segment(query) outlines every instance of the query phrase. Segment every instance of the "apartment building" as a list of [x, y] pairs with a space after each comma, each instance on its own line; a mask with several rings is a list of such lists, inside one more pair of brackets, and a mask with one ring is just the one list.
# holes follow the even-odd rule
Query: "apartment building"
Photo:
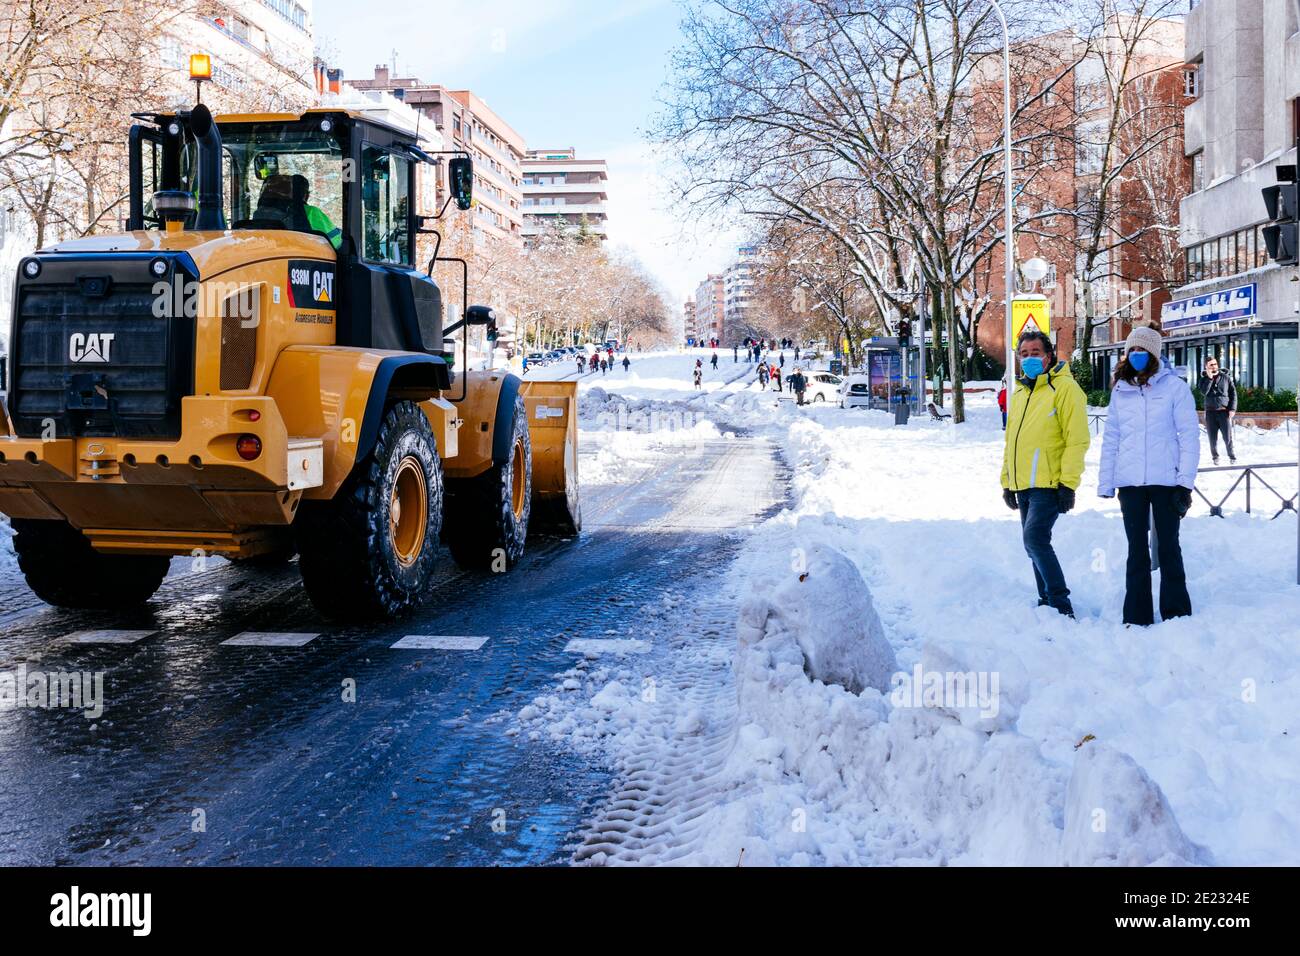
[[[1177, 223], [1177, 200], [1190, 186], [1190, 174], [1183, 161], [1181, 130], [1173, 129], [1186, 103], [1183, 21], [1173, 18], [1149, 22], [1123, 14], [1111, 16], [1090, 51], [1069, 31], [1032, 39], [1012, 78], [1014, 104], [1028, 109], [1016, 132], [1037, 128], [1044, 131], [1023, 154], [1030, 169], [1018, 175], [1016, 209], [1018, 228], [1014, 247], [1018, 263], [1037, 256], [1049, 262], [1050, 274], [1039, 290], [1051, 299], [1051, 329], [1059, 353], [1068, 357], [1083, 346], [1078, 333], [1088, 313], [1084, 288], [1092, 300], [1091, 356], [1097, 382], [1109, 377], [1111, 354], [1121, 345], [1135, 321], [1156, 324], [1178, 270], [1178, 249], [1167, 227]], [[976, 288], [988, 303], [976, 328], [977, 345], [1000, 367], [1005, 354], [1004, 249], [999, 244], [980, 271]], [[981, 141], [994, 147], [1003, 130], [1001, 60], [993, 57], [979, 69], [976, 81], [981, 91]], [[1122, 164], [1126, 172], [1110, 188], [1100, 252], [1089, 273], [1083, 252], [1094, 216], [1091, 210], [1103, 172]], [[1132, 42], [1131, 83], [1119, 108], [1127, 118], [1114, 142], [1110, 142], [1115, 93], [1107, 77], [1119, 69]]]
[[525, 155], [525, 145], [522, 136], [492, 110], [480, 97], [468, 90], [451, 90], [439, 84], [425, 83], [417, 78], [391, 76], [388, 66], [375, 66], [373, 79], [349, 81], [356, 89], [388, 92], [432, 120], [449, 149], [464, 149], [473, 157], [475, 166], [473, 228], [475, 236], [503, 240], [522, 245], [524, 240], [522, 166]]
[[193, 99], [193, 87], [187, 83], [190, 54], [207, 53], [213, 58], [212, 95], [221, 101], [222, 108], [296, 111], [312, 105], [316, 94], [313, 70], [314, 52], [311, 0], [224, 0], [207, 5], [174, 21], [160, 39], [161, 62], [176, 72], [176, 82], [163, 94], [171, 105], [188, 105]]
[[540, 236], [559, 232], [592, 236], [602, 241], [607, 239], [607, 213], [606, 209], [608, 172], [605, 159], [579, 159], [573, 147], [561, 149], [540, 149], [527, 151], [523, 163], [523, 204], [524, 220], [523, 233], [526, 245]]
[[725, 342], [725, 282], [724, 275], [714, 273], [698, 285], [694, 297], [694, 326], [697, 341], [706, 341], [716, 339], [720, 342]]
[[693, 298], [688, 298], [683, 305], [683, 334], [685, 339], [699, 341], [699, 334], [697, 324], [697, 318], [695, 302]]
[[1191, 191], [1181, 203], [1181, 236], [1188, 281], [1164, 307], [1162, 318], [1173, 361], [1195, 371], [1212, 355], [1242, 384], [1278, 390], [1298, 388], [1297, 327], [1300, 293], [1295, 267], [1281, 268], [1268, 260], [1260, 230], [1268, 218], [1260, 190], [1277, 182], [1276, 166], [1297, 163], [1296, 144], [1300, 131], [1300, 0], [1200, 0], [1186, 17], [1187, 87], [1195, 98], [1185, 113], [1187, 163], [1192, 180]]
[[749, 315], [754, 283], [754, 271], [758, 249], [754, 246], [743, 246], [738, 249], [738, 258], [723, 272], [723, 321], [717, 332], [717, 337], [721, 342], [723, 329], [741, 329], [749, 327]]

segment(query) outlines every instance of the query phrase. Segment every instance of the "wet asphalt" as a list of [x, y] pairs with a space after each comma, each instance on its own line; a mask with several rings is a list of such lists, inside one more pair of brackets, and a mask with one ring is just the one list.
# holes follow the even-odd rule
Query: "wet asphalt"
[[[597, 759], [513, 731], [515, 714], [581, 657], [565, 648], [576, 638], [642, 638], [642, 610], [671, 593], [689, 594], [681, 626], [689, 628], [689, 600], [703, 600], [754, 521], [777, 508], [775, 451], [765, 442], [744, 438], [692, 444], [634, 466], [617, 484], [584, 486], [584, 531], [576, 541], [534, 541], [520, 566], [507, 575], [463, 573], [448, 559], [426, 606], [396, 622], [342, 628], [318, 616], [300, 588], [295, 564], [265, 570], [217, 562], [201, 571], [180, 560], [148, 608], [129, 614], [61, 611], [43, 606], [17, 579], [0, 589], [0, 672], [102, 672], [105, 707], [98, 718], [65, 708], [0, 708], [0, 864], [159, 865], [534, 865], [567, 863], [611, 789], [611, 771]], [[477, 649], [394, 649], [393, 643], [409, 635], [485, 639]], [[301, 646], [232, 646], [222, 642], [245, 632], [318, 635]], [[130, 643], [71, 643], [68, 635], [109, 629], [152, 632]]]

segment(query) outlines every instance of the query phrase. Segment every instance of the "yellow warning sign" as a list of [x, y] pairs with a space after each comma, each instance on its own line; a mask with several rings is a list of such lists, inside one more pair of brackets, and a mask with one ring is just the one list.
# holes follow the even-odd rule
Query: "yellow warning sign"
[[1046, 297], [1038, 296], [1026, 296], [1012, 299], [1012, 328], [1013, 342], [1018, 342], [1022, 334], [1027, 331], [1040, 331], [1050, 335], [1051, 328], [1050, 303]]

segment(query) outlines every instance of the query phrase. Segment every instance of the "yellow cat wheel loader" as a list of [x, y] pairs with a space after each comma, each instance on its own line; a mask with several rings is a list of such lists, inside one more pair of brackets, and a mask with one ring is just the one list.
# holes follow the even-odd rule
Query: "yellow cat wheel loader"
[[[443, 543], [461, 566], [505, 571], [520, 559], [530, 532], [574, 536], [579, 530], [575, 383], [526, 383], [502, 371], [467, 371], [470, 329], [495, 339], [494, 311], [463, 301], [460, 320], [445, 327], [442, 294], [429, 267], [416, 267], [416, 237], [454, 201], [461, 211], [473, 205], [471, 158], [425, 153], [414, 135], [373, 116], [341, 109], [215, 117], [200, 103], [188, 111], [137, 115], [129, 138], [130, 204], [127, 232], [68, 241], [34, 253], [19, 264], [14, 297], [7, 401], [0, 418], [0, 509], [11, 518], [18, 561], [33, 591], [50, 605], [118, 609], [150, 599], [175, 555], [219, 555], [241, 561], [284, 560], [296, 551], [306, 592], [322, 613], [347, 619], [395, 615], [420, 602], [436, 587], [435, 561]], [[437, 216], [416, 215], [419, 175], [445, 167], [449, 196]], [[454, 335], [467, 351], [457, 367]]]

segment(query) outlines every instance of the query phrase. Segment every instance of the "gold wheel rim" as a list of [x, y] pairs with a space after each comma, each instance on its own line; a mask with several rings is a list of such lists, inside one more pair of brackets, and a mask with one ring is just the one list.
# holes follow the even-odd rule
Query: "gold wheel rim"
[[513, 450], [511, 496], [511, 504], [513, 513], [516, 519], [522, 518], [525, 501], [526, 469], [523, 440], [517, 440]]
[[414, 563], [422, 551], [428, 520], [427, 485], [423, 467], [419, 460], [413, 456], [408, 456], [399, 463], [392, 491], [389, 526], [390, 538], [395, 555], [402, 566], [409, 566]]

